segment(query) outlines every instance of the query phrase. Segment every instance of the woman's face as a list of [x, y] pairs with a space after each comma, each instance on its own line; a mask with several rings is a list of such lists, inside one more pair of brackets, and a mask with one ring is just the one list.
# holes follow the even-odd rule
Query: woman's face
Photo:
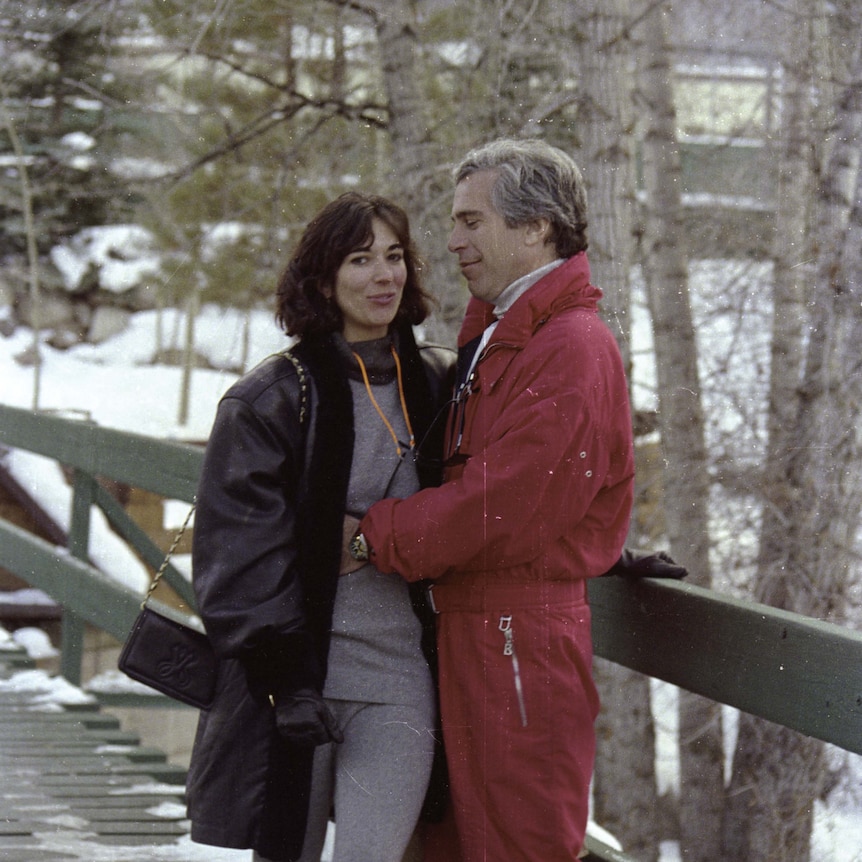
[[334, 290], [330, 289], [326, 294], [334, 299], [343, 316], [342, 334], [348, 342], [368, 341], [384, 337], [400, 306], [407, 274], [403, 248], [395, 234], [386, 223], [378, 219], [372, 219], [373, 238], [370, 245], [350, 252], [343, 261], [336, 274]]

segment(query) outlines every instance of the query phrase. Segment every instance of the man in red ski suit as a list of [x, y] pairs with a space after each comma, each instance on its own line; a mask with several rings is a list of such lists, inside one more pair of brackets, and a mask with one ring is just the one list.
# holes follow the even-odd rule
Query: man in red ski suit
[[349, 551], [356, 561], [370, 557], [381, 572], [397, 573], [409, 581], [429, 579], [438, 621], [439, 678], [442, 722], [457, 835], [463, 862], [559, 862], [576, 859], [583, 848], [595, 746], [594, 722], [599, 706], [591, 671], [592, 650], [586, 580], [607, 572], [620, 557], [629, 524], [634, 478], [632, 427], [625, 374], [616, 341], [596, 312], [601, 291], [591, 284], [586, 251], [586, 195], [579, 170], [564, 153], [539, 141], [497, 141], [469, 154], [457, 171], [449, 249], [457, 255], [472, 296], [459, 338], [460, 383], [449, 421], [446, 482], [402, 500], [388, 498], [372, 506], [353, 535]]

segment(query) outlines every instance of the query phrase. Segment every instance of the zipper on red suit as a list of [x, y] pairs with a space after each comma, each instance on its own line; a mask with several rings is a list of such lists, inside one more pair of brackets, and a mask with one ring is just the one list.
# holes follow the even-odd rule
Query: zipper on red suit
[[515, 649], [511, 615], [502, 615], [499, 621], [499, 629], [504, 635], [503, 655], [511, 657], [516, 695], [517, 696], [522, 726], [527, 727], [527, 720], [526, 709], [519, 663]]
[[[465, 463], [469, 456], [462, 455], [460, 451], [466, 426], [467, 416], [467, 404], [473, 394], [481, 392], [481, 383], [478, 377], [478, 366], [485, 361], [490, 354], [502, 348], [513, 351], [510, 363], [518, 351], [518, 345], [502, 342], [494, 342], [483, 349], [464, 381], [458, 389], [453, 400], [453, 406], [447, 426], [447, 441], [445, 449], [447, 453], [445, 465], [452, 466]], [[488, 391], [492, 391], [500, 382], [502, 375], [497, 375], [496, 379], [490, 382]]]

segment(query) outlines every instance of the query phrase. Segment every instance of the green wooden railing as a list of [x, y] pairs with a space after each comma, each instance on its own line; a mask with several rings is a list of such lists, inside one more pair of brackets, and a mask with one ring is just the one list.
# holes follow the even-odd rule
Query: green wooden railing
[[[202, 460], [202, 448], [99, 427], [89, 422], [68, 419], [0, 405], [0, 445], [22, 449], [52, 458], [73, 472], [73, 489], [68, 548], [58, 548], [0, 518], [0, 566], [47, 593], [64, 609], [62, 624], [61, 671], [64, 677], [76, 684], [80, 682], [84, 623], [89, 623], [123, 642], [137, 614], [143, 597], [89, 563], [90, 514], [93, 504], [100, 507], [116, 531], [150, 564], [157, 567], [165, 555], [98, 482], [99, 476], [175, 499], [192, 501]], [[172, 566], [163, 577], [191, 607], [195, 607], [189, 584]]]
[[[590, 582], [595, 652], [609, 660], [862, 755], [862, 633], [754, 603], [745, 602], [682, 582], [604, 578]], [[200, 448], [102, 428], [92, 424], [0, 405], [0, 444], [49, 456], [74, 472], [69, 548], [60, 548], [0, 519], [0, 565], [51, 596], [63, 607], [62, 675], [79, 683], [83, 625], [88, 622], [123, 641], [137, 613], [142, 597], [88, 563], [89, 518], [92, 505], [100, 506], [117, 531], [148, 562], [157, 566], [163, 554], [98, 483], [98, 478], [108, 478], [173, 499], [192, 501], [203, 456]], [[596, 842], [590, 842], [592, 858], [623, 862], [628, 857]], [[193, 600], [187, 582], [175, 571], [165, 575], [192, 608]]]

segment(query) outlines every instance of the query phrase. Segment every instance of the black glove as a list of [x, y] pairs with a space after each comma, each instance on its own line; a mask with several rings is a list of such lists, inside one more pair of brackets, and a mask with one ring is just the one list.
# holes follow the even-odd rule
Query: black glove
[[332, 742], [341, 743], [344, 737], [334, 716], [321, 695], [313, 689], [302, 689], [289, 695], [282, 694], [274, 697], [276, 725], [280, 735], [283, 739], [296, 745], [312, 747]]
[[672, 579], [681, 579], [687, 576], [688, 572], [686, 568], [677, 564], [667, 553], [662, 551], [656, 552], [636, 551], [624, 549], [620, 558], [604, 575], [618, 575], [630, 577], [646, 577]]
[[260, 645], [242, 657], [250, 693], [263, 703], [271, 704], [274, 709], [276, 726], [281, 737], [296, 745], [312, 747], [333, 741], [342, 742], [343, 737], [336, 720], [318, 690], [322, 677], [309, 636], [303, 632], [274, 638]]

